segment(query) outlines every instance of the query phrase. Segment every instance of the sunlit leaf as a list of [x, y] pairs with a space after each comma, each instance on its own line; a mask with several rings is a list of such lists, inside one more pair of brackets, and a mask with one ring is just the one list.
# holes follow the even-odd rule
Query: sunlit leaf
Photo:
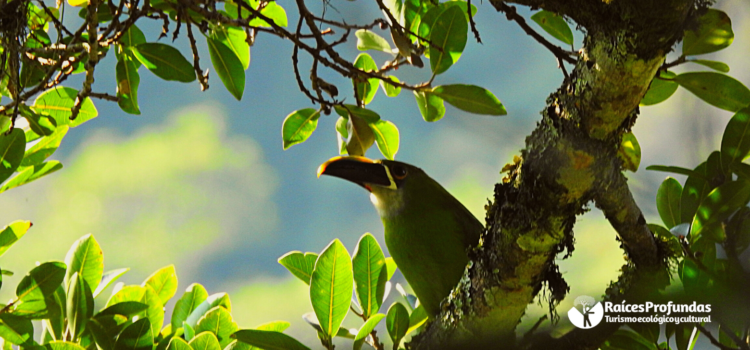
[[120, 268], [103, 273], [101, 281], [96, 289], [93, 293], [94, 297], [98, 296], [101, 292], [127, 272], [131, 269], [128, 268]]
[[393, 160], [399, 148], [399, 143], [400, 141], [398, 128], [391, 121], [380, 120], [370, 124], [370, 126], [375, 137], [378, 148], [383, 156], [387, 159]]
[[124, 112], [131, 114], [139, 115], [140, 111], [138, 103], [138, 91], [140, 80], [138, 69], [139, 63], [125, 55], [119, 55], [116, 67], [117, 90], [118, 104]]
[[68, 132], [69, 127], [64, 125], [56, 129], [51, 135], [43, 137], [42, 139], [29, 149], [25, 153], [20, 165], [22, 167], [28, 167], [40, 164], [55, 152], [61, 143], [62, 140]]
[[143, 286], [149, 285], [157, 294], [164, 305], [173, 297], [177, 290], [178, 282], [174, 265], [170, 265], [156, 271], [144, 281]]
[[237, 100], [241, 100], [244, 91], [245, 83], [245, 73], [243, 63], [234, 51], [217, 37], [213, 35], [206, 38], [210, 56], [215, 70], [226, 88]]
[[189, 341], [190, 347], [194, 350], [222, 350], [217, 338], [213, 333], [206, 331], [199, 333], [196, 329], [196, 336]]
[[185, 321], [186, 324], [193, 328], [196, 326], [199, 319], [203, 317], [209, 310], [217, 306], [221, 306], [225, 308], [231, 312], [231, 302], [227, 293], [216, 293], [209, 296], [202, 302], [196, 306], [190, 314]]
[[126, 327], [119, 336], [118, 336], [114, 346], [114, 350], [152, 350], [153, 346], [154, 338], [152, 330], [153, 328], [148, 318], [142, 318]]
[[54, 118], [58, 126], [67, 125], [71, 127], [75, 127], [98, 116], [98, 112], [90, 98], [83, 99], [80, 110], [75, 120], [69, 120], [72, 115], [71, 110], [75, 103], [77, 97], [78, 91], [68, 87], [59, 86], [48, 90], [37, 97], [32, 108], [35, 112], [49, 115]]
[[283, 333], [274, 331], [253, 329], [245, 329], [237, 332], [233, 335], [238, 341], [252, 345], [267, 350], [308, 350], [310, 349], [295, 339]]
[[407, 335], [416, 330], [423, 325], [427, 321], [428, 317], [423, 305], [419, 305], [419, 306], [415, 308], [409, 316], [409, 327], [406, 333]]
[[459, 7], [453, 6], [445, 10], [436, 20], [430, 33], [430, 39], [437, 47], [430, 46], [429, 50], [430, 56], [430, 63], [433, 74], [437, 75], [443, 73], [455, 63], [460, 57], [465, 47], [467, 41], [468, 25], [465, 13]]
[[377, 241], [370, 233], [366, 233], [360, 239], [358, 243], [352, 260], [355, 286], [355, 290], [358, 302], [362, 309], [363, 316], [367, 318], [378, 312], [382, 301], [388, 274], [385, 264], [385, 257]]
[[385, 260], [388, 271], [388, 280], [390, 280], [395, 273], [395, 272], [397, 268], [396, 264], [392, 257], [386, 257]]
[[406, 334], [409, 327], [409, 315], [407, 309], [400, 303], [396, 302], [391, 305], [388, 311], [386, 319], [386, 327], [389, 335], [394, 344], [400, 344], [401, 340]]
[[[401, 91], [401, 87], [392, 85], [382, 80], [380, 82], [380, 86], [381, 86], [385, 94], [389, 97], [395, 97], [399, 95]], [[387, 76], [387, 80], [388, 79], [397, 83], [400, 83], [400, 81], [397, 77], [393, 76]]]
[[[691, 228], [691, 243], [704, 234], [709, 234], [708, 238], [721, 243], [724, 239], [723, 230], [711, 230], [711, 226], [724, 220], [737, 209], [747, 204], [750, 199], [750, 181], [740, 179], [740, 180], [728, 182], [718, 187], [709, 193], [699, 206]], [[712, 234], [720, 234], [716, 237]]]
[[314, 311], [325, 336], [330, 340], [336, 334], [349, 309], [353, 286], [353, 278], [351, 258], [342, 243], [337, 238], [319, 255], [312, 276], [310, 286], [310, 297]]
[[639, 167], [641, 159], [641, 149], [637, 139], [632, 132], [628, 132], [623, 135], [618, 152], [618, 156], [622, 162], [624, 169], [636, 172]]
[[287, 149], [292, 146], [306, 141], [316, 129], [320, 115], [319, 111], [312, 108], [298, 110], [293, 112], [287, 116], [283, 123], [282, 132], [283, 148]]
[[33, 224], [29, 221], [18, 220], [11, 223], [0, 231], [0, 257], [16, 242], [25, 235], [28, 230]]
[[297, 251], [293, 251], [284, 255], [278, 259], [278, 262], [288, 270], [296, 277], [303, 281], [305, 284], [309, 285], [313, 269], [318, 256], [316, 253], [304, 253]]
[[34, 333], [33, 326], [31, 320], [15, 315], [8, 313], [0, 313], [0, 337], [7, 343], [18, 345], [32, 345]]
[[673, 178], [667, 177], [662, 183], [657, 192], [656, 199], [657, 208], [660, 216], [666, 227], [669, 229], [681, 223], [681, 216], [680, 205], [681, 199], [680, 197], [683, 189], [679, 182]]
[[419, 90], [415, 90], [414, 93], [417, 104], [423, 119], [428, 122], [433, 122], [441, 119], [445, 114], [445, 108], [443, 99], [429, 91]]
[[76, 271], [67, 279], [68, 288], [66, 292], [67, 297], [66, 306], [66, 316], [68, 323], [68, 328], [71, 333], [71, 338], [75, 340], [79, 338], [84, 329], [84, 327], [88, 321], [93, 316], [94, 310], [94, 301], [91, 289], [84, 277]]
[[66, 267], [64, 263], [51, 261], [40, 264], [31, 270], [21, 281], [18, 285], [16, 291], [16, 296], [20, 301], [44, 299], [47, 296], [51, 295], [64, 280]]
[[216, 306], [208, 311], [198, 322], [195, 328], [195, 332], [199, 334], [205, 331], [209, 331], [215, 335], [222, 349], [233, 340], [229, 337], [240, 328], [237, 325], [233, 320], [232, 315], [224, 308], [220, 306]]
[[166, 44], [156, 43], [143, 43], [135, 46], [133, 52], [137, 59], [148, 69], [153, 73], [162, 79], [170, 81], [191, 82], [197, 78], [192, 64], [175, 48]]
[[167, 350], [193, 350], [193, 349], [188, 343], [188, 342], [183, 339], [179, 337], [173, 337], [170, 341], [168, 345]]
[[250, 62], [250, 47], [246, 40], [247, 38], [247, 33], [241, 28], [229, 26], [218, 26], [213, 32], [211, 36], [222, 43], [232, 50], [239, 59], [244, 69], [248, 69]]
[[477, 114], [496, 115], [503, 115], [507, 114], [505, 108], [499, 100], [488, 90], [478, 86], [458, 84], [438, 86], [433, 88], [432, 93], [455, 107], [465, 111]]
[[388, 42], [382, 37], [374, 32], [363, 29], [360, 29], [355, 32], [357, 39], [357, 48], [362, 51], [373, 50], [384, 51], [382, 52], [392, 53], [392, 50]]
[[734, 112], [750, 104], [750, 90], [744, 84], [733, 78], [727, 75], [711, 72], [691, 72], [678, 75], [673, 80], [706, 102], [719, 108]]
[[[267, 2], [265, 8], [261, 9], [260, 13], [265, 16], [272, 20], [277, 25], [281, 27], [287, 27], [288, 24], [287, 15], [284, 9], [274, 1], [269, 1], [271, 2]], [[257, 17], [255, 17], [249, 22], [249, 26], [264, 27], [272, 27], [269, 23], [262, 19]]]
[[146, 42], [145, 36], [141, 30], [134, 24], [129, 26], [128, 30], [120, 37], [119, 42], [122, 45], [126, 47], [142, 44]]
[[137, 286], [133, 285], [123, 287], [109, 299], [106, 305], [110, 306], [123, 301], [136, 301], [149, 305], [145, 315], [150, 321], [150, 325], [152, 329], [152, 334], [158, 334], [164, 319], [164, 311], [162, 302], [157, 293], [149, 285], [143, 286]]
[[[358, 75], [352, 78], [352, 80], [357, 93], [357, 97], [365, 104], [369, 104], [373, 99], [377, 91], [379, 80], [376, 78], [368, 78]], [[355, 67], [365, 72], [373, 72], [378, 70], [378, 66], [369, 54], [361, 53], [356, 57], [354, 64]]]
[[335, 105], [334, 110], [341, 116], [345, 118], [349, 118], [349, 115], [354, 115], [361, 118], [368, 123], [373, 123], [380, 120], [380, 116], [375, 112], [371, 110], [354, 105], [348, 104], [342, 105]]
[[349, 137], [346, 141], [346, 149], [348, 154], [354, 156], [364, 156], [366, 152], [372, 145], [375, 141], [375, 137], [374, 130], [367, 121], [355, 115], [351, 115], [348, 119], [346, 124]]
[[531, 19], [542, 27], [542, 29], [557, 39], [568, 45], [573, 45], [573, 34], [567, 22], [562, 17], [553, 12], [542, 10], [531, 16]]
[[379, 323], [386, 315], [379, 313], [377, 313], [368, 318], [366, 322], [360, 328], [354, 339], [354, 350], [360, 350], [362, 347], [367, 337], [374, 329]]
[[25, 135], [22, 129], [14, 128], [10, 134], [0, 134], [0, 182], [4, 181], [12, 175], [21, 164], [24, 156], [25, 146]]
[[683, 45], [682, 54], [686, 56], [702, 54], [718, 51], [729, 46], [733, 42], [734, 34], [732, 30], [731, 21], [727, 14], [719, 10], [710, 8], [703, 16], [699, 18], [699, 27], [694, 31], [690, 30], [686, 31], [683, 40]]

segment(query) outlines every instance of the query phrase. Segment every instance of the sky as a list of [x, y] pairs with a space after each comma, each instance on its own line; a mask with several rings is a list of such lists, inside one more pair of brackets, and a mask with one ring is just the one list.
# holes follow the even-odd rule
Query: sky
[[[158, 268], [174, 263], [182, 291], [194, 281], [205, 285], [210, 293], [225, 291], [232, 297], [234, 319], [244, 328], [283, 318], [292, 323], [291, 333], [308, 340], [316, 337], [300, 316], [311, 310], [305, 287], [275, 261], [290, 250], [320, 252], [333, 238], [340, 238], [351, 253], [361, 235], [371, 231], [384, 248], [382, 224], [363, 189], [335, 178], [316, 178], [316, 167], [337, 153], [334, 115], [321, 117], [317, 130], [306, 143], [282, 150], [281, 127], [284, 117], [294, 110], [312, 106], [298, 89], [291, 70], [291, 44], [274, 37], [260, 36], [252, 48], [243, 101], [236, 101], [224, 88], [217, 76], [212, 73], [209, 91], [201, 92], [197, 83], [163, 82], [141, 67], [140, 116], [125, 115], [114, 103], [95, 101], [100, 116], [69, 132], [53, 159], [61, 160], [65, 168], [51, 176], [0, 195], [0, 224], [22, 219], [35, 223], [30, 232], [0, 259], [1, 267], [17, 274], [4, 280], [4, 286], [14, 286], [36, 261], [61, 260], [75, 240], [91, 232], [103, 248], [105, 269], [132, 268], [122, 279], [126, 284], [138, 284]], [[470, 40], [458, 64], [436, 79], [435, 84], [464, 83], [488, 87], [504, 104], [509, 115], [497, 117], [471, 115], [448, 106], [445, 118], [433, 124], [422, 120], [411, 92], [403, 91], [397, 98], [387, 98], [381, 90], [370, 108], [399, 127], [402, 141], [396, 159], [418, 165], [455, 195], [481, 220], [495, 183], [501, 179], [500, 169], [524, 146], [524, 138], [533, 130], [548, 97], [563, 81], [553, 56], [485, 2], [480, 4], [476, 20], [484, 44]], [[628, 174], [630, 186], [649, 223], [659, 221], [654, 204], [656, 189], [667, 174], [645, 171], [645, 165], [658, 164], [693, 167], [719, 146], [721, 134], [731, 114], [711, 107], [681, 89], [667, 103], [643, 108], [634, 130], [643, 152], [640, 171]], [[601, 295], [624, 261], [613, 231], [596, 208], [579, 219], [575, 231], [577, 246], [572, 258], [558, 262], [572, 290], [560, 309], [567, 310], [577, 294]], [[736, 38], [731, 48], [705, 57], [729, 63], [733, 77], [750, 85], [750, 68], [745, 62], [750, 46], [749, 8], [738, 1], [718, 1], [718, 5], [732, 16]], [[379, 14], [371, 3], [334, 1], [339, 12], [329, 11], [331, 17], [345, 16], [350, 23], [367, 22]], [[115, 93], [114, 57], [107, 57], [97, 69], [95, 90]], [[428, 70], [406, 69], [397, 73], [401, 79], [413, 82], [429, 78]], [[157, 40], [160, 22], [141, 26], [149, 41]], [[344, 57], [356, 58], [355, 39], [342, 46]], [[291, 23], [295, 22], [293, 2], [282, 0], [278, 3], [287, 9]], [[189, 58], [185, 37], [174, 43]], [[202, 64], [212, 70], [206, 48], [202, 47]], [[332, 77], [344, 93], [352, 83]], [[0, 299], [10, 299], [13, 288], [0, 289]], [[533, 322], [544, 310], [537, 307], [528, 313]], [[378, 64], [388, 57], [384, 54], [372, 53]], [[676, 71], [703, 70], [697, 66], [686, 66]], [[576, 33], [576, 50], [581, 46], [582, 33]], [[381, 158], [375, 146], [366, 155]], [[520, 8], [520, 13], [528, 18], [530, 11]]]

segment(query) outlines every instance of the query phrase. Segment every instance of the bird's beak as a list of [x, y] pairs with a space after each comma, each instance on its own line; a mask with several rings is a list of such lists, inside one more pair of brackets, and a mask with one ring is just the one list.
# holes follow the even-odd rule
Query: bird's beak
[[385, 166], [379, 162], [374, 161], [364, 157], [347, 156], [349, 157], [335, 157], [320, 165], [317, 172], [317, 176], [328, 175], [338, 177], [355, 183], [371, 191], [370, 184], [386, 187], [391, 186], [392, 181]]

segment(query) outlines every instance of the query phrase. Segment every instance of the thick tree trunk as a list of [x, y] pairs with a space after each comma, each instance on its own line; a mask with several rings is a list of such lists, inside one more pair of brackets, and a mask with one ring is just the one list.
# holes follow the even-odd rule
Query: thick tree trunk
[[[638, 104], [668, 53], [696, 16], [696, 8], [704, 6], [692, 0], [526, 0], [510, 1], [490, 0], [495, 8], [511, 17], [515, 11], [508, 2], [540, 8], [559, 13], [574, 21], [584, 29], [586, 36], [574, 70], [557, 91], [551, 94], [536, 130], [526, 140], [526, 147], [503, 183], [496, 186], [494, 202], [487, 211], [487, 227], [479, 246], [472, 253], [472, 261], [463, 280], [448, 298], [443, 313], [410, 345], [419, 350], [488, 345], [494, 348], [512, 347], [515, 342], [515, 328], [526, 309], [544, 285], [551, 292], [550, 306], [562, 299], [569, 290], [554, 262], [555, 256], [566, 250], [570, 254], [573, 249], [573, 227], [577, 215], [583, 212], [590, 201], [594, 201], [617, 232], [629, 259], [621, 277], [608, 291], [608, 299], [617, 300], [626, 296], [631, 300], [668, 283], [663, 255], [630, 192], [617, 153], [623, 134], [631, 130], [638, 113]], [[585, 343], [575, 331], [560, 340], [545, 338], [521, 345], [543, 348], [595, 348], [618, 327], [611, 324], [597, 329], [598, 336], [588, 332]]]

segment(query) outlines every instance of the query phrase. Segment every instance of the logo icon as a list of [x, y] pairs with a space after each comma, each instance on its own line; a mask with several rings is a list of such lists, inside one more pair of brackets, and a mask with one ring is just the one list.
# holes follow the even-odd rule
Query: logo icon
[[583, 329], [589, 329], [594, 327], [601, 322], [604, 313], [603, 306], [592, 297], [584, 295], [575, 298], [574, 305], [568, 312], [569, 319], [574, 326]]

